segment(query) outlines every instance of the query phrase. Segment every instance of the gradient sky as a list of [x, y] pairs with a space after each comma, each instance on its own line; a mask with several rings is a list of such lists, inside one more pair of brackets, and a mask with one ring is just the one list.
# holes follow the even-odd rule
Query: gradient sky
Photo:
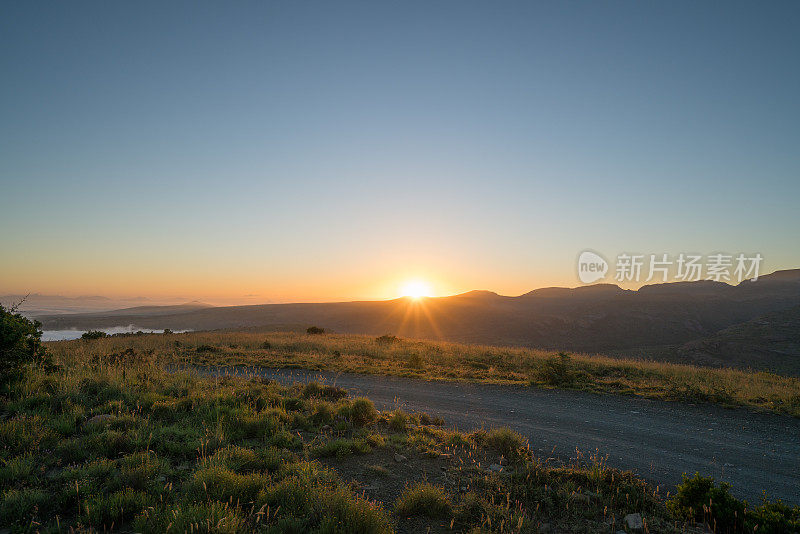
[[455, 2], [2, 2], [0, 18], [0, 292], [168, 296], [252, 302], [393, 297], [407, 278], [427, 279], [437, 295], [481, 288], [512, 295], [547, 285], [577, 285], [575, 257], [587, 247], [612, 258], [621, 252], [668, 253], [761, 252], [765, 270], [800, 267], [800, 104], [800, 3], [794, 2]]

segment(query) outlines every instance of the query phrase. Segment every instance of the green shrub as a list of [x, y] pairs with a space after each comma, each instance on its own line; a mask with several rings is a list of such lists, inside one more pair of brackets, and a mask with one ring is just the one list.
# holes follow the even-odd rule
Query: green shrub
[[746, 503], [738, 500], [729, 493], [729, 484], [722, 483], [716, 487], [713, 478], [703, 477], [697, 472], [694, 477], [690, 478], [684, 474], [682, 482], [678, 485], [676, 494], [667, 502], [667, 507], [679, 518], [705, 523], [711, 527], [717, 532], [741, 532], [744, 526]]
[[361, 397], [353, 400], [350, 411], [352, 421], [355, 426], [364, 426], [374, 421], [377, 417], [377, 412], [372, 401], [367, 398]]
[[312, 457], [330, 457], [335, 456], [340, 459], [353, 454], [366, 454], [371, 452], [371, 448], [367, 442], [363, 440], [341, 439], [337, 439], [328, 442], [321, 446], [311, 450]]
[[572, 360], [568, 354], [562, 352], [555, 356], [551, 357], [544, 360], [538, 372], [539, 378], [544, 382], [549, 385], [562, 387], [572, 385], [575, 383], [580, 375], [572, 368]]
[[697, 473], [691, 478], [684, 474], [682, 482], [678, 486], [676, 494], [665, 504], [678, 518], [704, 523], [715, 532], [725, 533], [752, 532], [775, 534], [790, 532], [800, 532], [800, 506], [787, 506], [780, 501], [774, 502], [764, 501], [761, 505], [753, 508], [749, 507], [746, 501], [740, 501], [729, 493], [730, 486], [725, 483], [715, 484], [713, 478], [703, 477]]
[[150, 503], [150, 497], [146, 494], [129, 488], [107, 494], [101, 493], [90, 497], [82, 504], [88, 517], [89, 524], [99, 529], [110, 528], [112, 524], [119, 526], [121, 522], [131, 520], [145, 509]]
[[787, 532], [800, 532], [800, 506], [795, 506], [791, 507], [784, 504], [780, 501], [772, 503], [766, 502], [754, 509], [746, 511], [746, 530], [760, 533], [773, 534], [779, 534]]
[[88, 340], [102, 339], [103, 338], [109, 337], [107, 333], [97, 330], [92, 330], [85, 332], [81, 335], [81, 339]]
[[320, 426], [330, 424], [333, 420], [335, 415], [335, 411], [332, 405], [327, 402], [320, 402], [315, 405], [311, 418], [313, 423]]
[[486, 502], [475, 493], [470, 491], [462, 496], [456, 514], [456, 519], [463, 524], [472, 524], [481, 520], [484, 516], [488, 515], [488, 507]]
[[275, 527], [274, 532], [318, 532], [344, 534], [387, 534], [393, 531], [390, 521], [380, 506], [354, 494], [345, 487], [340, 486], [336, 475], [326, 470], [319, 470], [311, 464], [300, 464], [296, 473], [267, 488], [260, 494], [256, 504], [264, 508], [268, 506], [273, 510], [280, 508], [282, 519]]
[[0, 499], [0, 522], [4, 525], [18, 524], [28, 526], [32, 520], [38, 517], [44, 516], [50, 497], [47, 493], [38, 489], [8, 489], [2, 495], [2, 499]]
[[394, 411], [389, 419], [388, 424], [389, 429], [395, 432], [405, 432], [407, 428], [409, 417], [406, 413], [399, 409]]
[[0, 463], [4, 464], [0, 468], [0, 485], [10, 485], [14, 482], [18, 483], [23, 482], [35, 477], [36, 465], [36, 457], [30, 453], [26, 453], [19, 456], [14, 457], [6, 461], [0, 459]]
[[277, 432], [270, 438], [269, 443], [275, 447], [287, 449], [293, 449], [302, 447], [302, 439], [296, 434], [294, 434], [284, 429]]
[[382, 434], [373, 433], [368, 435], [365, 439], [367, 444], [372, 447], [382, 448], [386, 446], [386, 440]]
[[245, 415], [241, 416], [232, 426], [231, 432], [234, 437], [253, 438], [258, 438], [263, 439], [271, 436], [277, 432], [282, 426], [281, 422], [275, 412], [270, 411], [255, 414]]
[[521, 456], [525, 446], [525, 438], [518, 433], [507, 427], [498, 427], [487, 431], [479, 430], [474, 433], [475, 439], [487, 447], [501, 454], [508, 459], [517, 459]]
[[420, 484], [406, 489], [397, 500], [396, 507], [397, 515], [406, 516], [421, 515], [433, 518], [441, 518], [447, 515], [451, 512], [451, 504], [445, 492], [441, 487], [428, 484]]
[[187, 484], [187, 491], [197, 498], [207, 498], [224, 502], [232, 500], [234, 504], [238, 501], [242, 504], [253, 501], [261, 489], [269, 485], [269, 476], [256, 473], [239, 474], [219, 465], [212, 466], [198, 470]]
[[41, 342], [41, 323], [32, 321], [15, 312], [15, 308], [7, 309], [0, 305], [0, 387], [6, 388], [23, 377], [25, 366], [34, 363], [44, 363], [50, 365], [47, 353]]
[[238, 511], [227, 503], [213, 502], [207, 504], [185, 503], [162, 506], [156, 509], [149, 509], [142, 512], [135, 520], [133, 526], [135, 532], [193, 532], [223, 534], [234, 534], [245, 531], [246, 520], [239, 515]]

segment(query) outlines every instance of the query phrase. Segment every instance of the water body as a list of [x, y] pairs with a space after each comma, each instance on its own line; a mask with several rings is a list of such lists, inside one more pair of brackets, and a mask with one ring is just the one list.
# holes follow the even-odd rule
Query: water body
[[[67, 330], [43, 330], [42, 341], [58, 341], [79, 339], [86, 330], [69, 329]], [[119, 326], [108, 328], [96, 329], [104, 332], [109, 335], [118, 334], [128, 334], [135, 333], [140, 331], [144, 333], [163, 333], [164, 329], [152, 329], [142, 328], [132, 325], [126, 326]], [[188, 330], [183, 330], [179, 331], [172, 331], [175, 333], [181, 333], [188, 332]]]

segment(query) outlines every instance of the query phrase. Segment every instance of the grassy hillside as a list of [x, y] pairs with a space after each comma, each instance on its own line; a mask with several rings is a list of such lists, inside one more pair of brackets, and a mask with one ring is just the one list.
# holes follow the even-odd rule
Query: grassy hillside
[[[507, 429], [482, 430], [469, 434], [444, 431], [424, 414], [378, 413], [368, 399], [350, 399], [342, 389], [313, 383], [288, 387], [255, 379], [209, 377], [189, 372], [167, 373], [162, 366], [170, 361], [157, 354], [127, 353], [109, 358], [87, 357], [87, 350], [61, 350], [55, 359], [61, 370], [49, 375], [35, 369], [9, 399], [3, 399], [0, 426], [1, 525], [16, 532], [114, 530], [145, 532], [332, 532], [453, 531], [535, 532], [544, 526], [576, 532], [614, 531], [629, 513], [640, 513], [651, 531], [678, 532], [681, 528], [656, 490], [630, 474], [609, 469], [597, 458], [573, 465], [552, 465], [533, 457], [520, 436]], [[95, 349], [114, 345], [94, 343]]]
[[390, 336], [375, 337], [348, 335], [312, 335], [293, 333], [213, 332], [160, 335], [119, 336], [91, 341], [80, 340], [50, 343], [50, 351], [63, 356], [75, 355], [83, 359], [105, 359], [112, 354], [121, 355], [130, 350], [135, 356], [152, 355], [172, 362], [196, 365], [288, 367], [402, 376], [428, 379], [457, 380], [528, 385], [532, 387], [558, 387], [614, 394], [625, 394], [687, 402], [711, 402], [731, 406], [741, 406], [800, 416], [800, 379], [759, 372], [701, 368], [684, 365], [616, 359], [578, 354], [562, 355], [544, 351], [398, 339]]
[[[450, 431], [424, 413], [378, 412], [368, 398], [350, 398], [339, 388], [312, 383], [284, 386], [252, 376], [222, 377], [191, 371], [167, 371], [187, 344], [213, 340], [244, 345], [243, 335], [135, 336], [56, 345], [53, 369], [32, 368], [8, 397], [0, 397], [0, 525], [12, 532], [258, 532], [283, 533], [496, 532], [633, 532], [637, 524], [643, 532], [706, 532], [703, 523], [734, 532], [790, 532], [800, 530], [800, 508], [773, 503], [752, 507], [731, 497], [726, 488], [700, 477], [685, 480], [670, 499], [632, 474], [607, 467], [600, 456], [580, 457], [569, 465], [534, 457], [523, 438], [507, 428], [483, 429], [468, 434]], [[341, 337], [326, 339], [275, 335], [269, 342], [286, 351], [291, 342], [310, 350], [366, 347], [370, 340]], [[225, 355], [208, 343], [190, 346], [193, 353]]]

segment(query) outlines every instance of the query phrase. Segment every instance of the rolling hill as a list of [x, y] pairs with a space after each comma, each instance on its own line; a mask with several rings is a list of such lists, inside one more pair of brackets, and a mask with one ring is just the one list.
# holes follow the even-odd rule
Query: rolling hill
[[[121, 321], [144, 328], [183, 330], [233, 329], [258, 327], [293, 328], [315, 325], [338, 332], [376, 335], [391, 333], [401, 336], [495, 345], [509, 345], [559, 350], [606, 353], [661, 359], [697, 361], [705, 364], [790, 370], [794, 374], [800, 374], [800, 352], [796, 343], [788, 343], [785, 350], [757, 351], [758, 347], [774, 346], [771, 329], [746, 326], [761, 317], [784, 324], [781, 314], [800, 305], [800, 268], [763, 276], [756, 282], [747, 281], [737, 285], [705, 281], [649, 285], [635, 291], [622, 289], [610, 283], [573, 288], [543, 288], [515, 297], [503, 296], [487, 291], [475, 291], [453, 296], [416, 301], [406, 298], [384, 301], [284, 304], [168, 309], [136, 308], [110, 313], [39, 316], [46, 329], [119, 327]], [[792, 332], [791, 311], [785, 329]], [[714, 335], [723, 336], [725, 341], [715, 341]]]

